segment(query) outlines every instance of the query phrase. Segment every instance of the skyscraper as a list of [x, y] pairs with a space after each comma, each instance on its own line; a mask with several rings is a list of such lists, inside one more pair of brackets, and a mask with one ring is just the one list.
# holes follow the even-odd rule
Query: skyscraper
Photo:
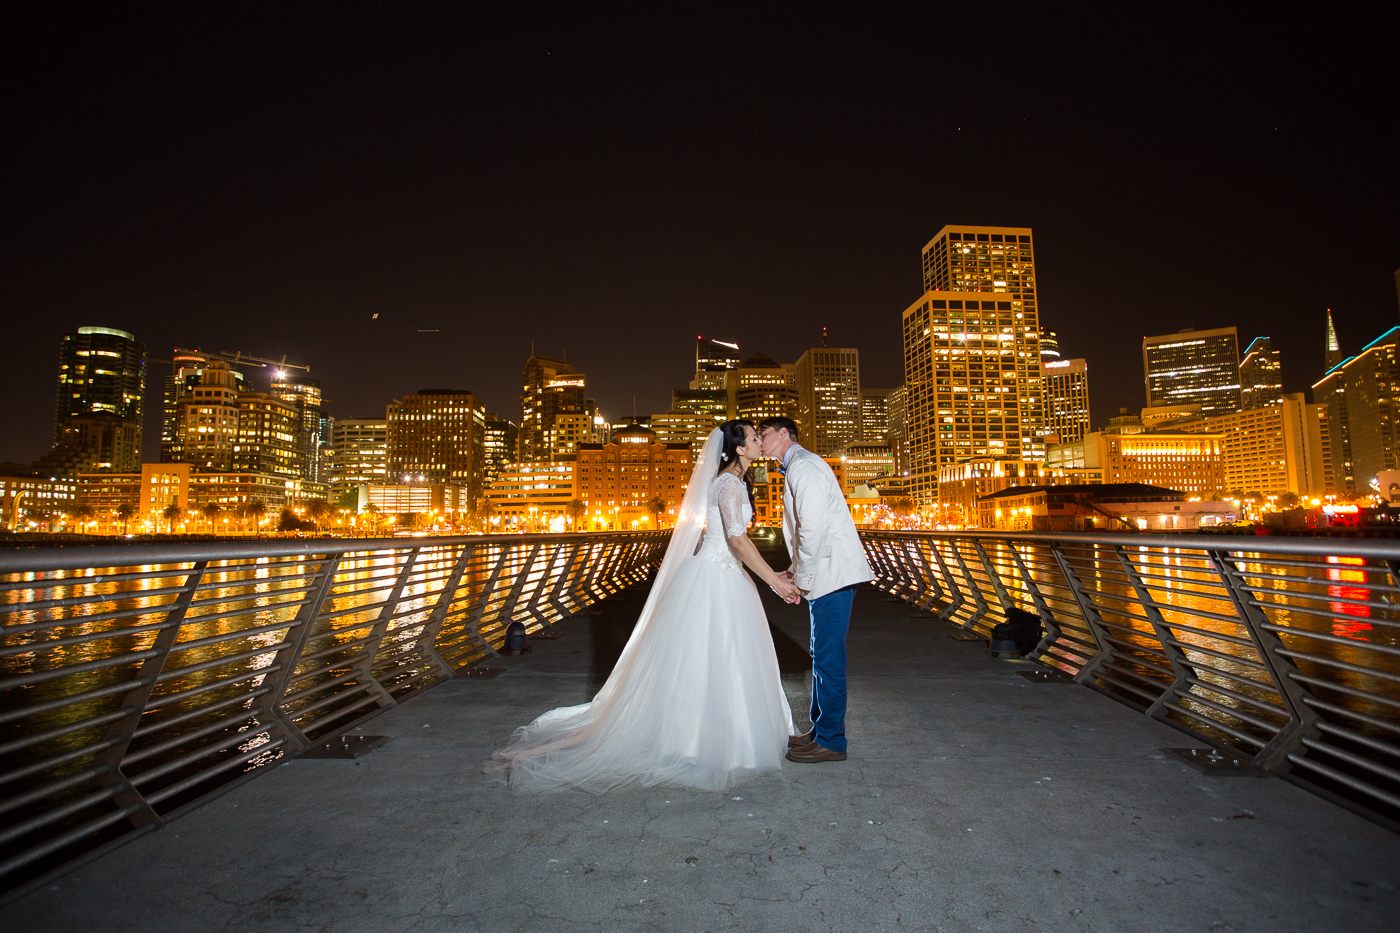
[[57, 446], [64, 440], [64, 427], [71, 416], [102, 412], [116, 415], [124, 421], [133, 423], [139, 433], [142, 421], [146, 368], [145, 348], [130, 333], [112, 328], [87, 326], [63, 337], [60, 346], [53, 442]]
[[528, 360], [522, 377], [521, 412], [518, 435], [519, 441], [518, 460], [523, 461], [549, 461], [558, 455], [557, 447], [573, 434], [573, 430], [556, 430], [556, 420], [560, 414], [592, 414], [586, 395], [585, 374], [577, 373], [566, 362], [542, 357], [532, 354]]
[[[171, 369], [165, 378], [163, 396], [161, 447], [160, 461], [164, 463], [196, 462], [185, 457], [183, 450], [184, 440], [181, 436], [183, 412], [182, 404], [186, 399], [198, 397], [207, 400], [220, 398], [233, 410], [228, 416], [236, 432], [236, 407], [232, 399], [248, 388], [241, 366], [222, 359], [222, 355], [176, 347], [173, 352]], [[202, 385], [227, 389], [227, 393], [219, 393], [217, 397], [207, 391], [195, 397], [196, 388]], [[213, 382], [205, 383], [204, 371], [217, 363], [222, 375], [215, 377]], [[228, 465], [218, 469], [231, 469], [231, 439]]]
[[740, 361], [740, 351], [737, 343], [696, 337], [695, 377], [689, 387], [693, 389], [724, 389], [726, 385], [726, 377], [729, 372], [739, 367]]
[[484, 484], [488, 485], [499, 477], [507, 464], [515, 462], [518, 449], [518, 427], [514, 422], [504, 419], [493, 413], [488, 415], [484, 424]]
[[285, 370], [274, 370], [270, 394], [297, 411], [296, 440], [297, 468], [301, 479], [324, 484], [329, 479], [323, 460], [321, 436], [323, 403], [319, 380], [307, 376], [295, 375]]
[[824, 346], [806, 350], [795, 364], [801, 442], [804, 447], [823, 456], [834, 455], [847, 444], [860, 440], [861, 401], [858, 350], [854, 348], [833, 348]]
[[1059, 359], [1061, 355], [1059, 351], [1057, 334], [1042, 327], [1039, 331], [1039, 349], [1042, 362], [1046, 362]]
[[1283, 390], [1281, 372], [1280, 352], [1271, 349], [1270, 337], [1258, 337], [1249, 345], [1239, 366], [1241, 393], [1241, 411], [1283, 404]]
[[1049, 359], [1042, 363], [1042, 377], [1045, 393], [1045, 434], [1056, 433], [1061, 444], [1082, 440], [1090, 429], [1090, 413], [1088, 393], [1087, 364], [1084, 359]]
[[1331, 309], [1327, 309], [1326, 319], [1325, 356], [1325, 370], [1329, 370], [1343, 361], [1343, 357], [1332, 318]]
[[889, 408], [890, 396], [894, 389], [886, 388], [863, 387], [861, 391], [861, 434], [863, 441], [871, 443], [887, 443], [889, 431]]
[[388, 476], [391, 483], [407, 482], [466, 486], [469, 501], [474, 502], [482, 495], [485, 464], [485, 408], [470, 391], [454, 389], [422, 389], [390, 403], [386, 408]]
[[1334, 366], [1313, 386], [1315, 403], [1326, 404], [1335, 486], [1338, 493], [1364, 494], [1379, 471], [1396, 468], [1400, 453], [1400, 374], [1400, 326], [1388, 331], [1369, 344], [1358, 354]]
[[1147, 407], [1168, 406], [1193, 403], [1201, 405], [1201, 413], [1206, 416], [1240, 410], [1239, 358], [1236, 328], [1232, 326], [1205, 330], [1183, 329], [1180, 333], [1142, 338]]
[[234, 470], [235, 451], [240, 449], [240, 398], [243, 394], [242, 376], [222, 360], [210, 360], [187, 368], [176, 363], [177, 379], [167, 383], [166, 427], [163, 433], [161, 463], [189, 463], [195, 470], [213, 472]]
[[[1039, 459], [1044, 456], [1043, 431], [1044, 417], [1039, 344], [1040, 324], [1037, 302], [1032, 230], [1028, 228], [946, 225], [923, 249], [924, 289], [930, 291], [991, 293], [977, 297], [1009, 304], [1011, 330], [1003, 332], [1000, 320], [994, 321], [998, 334], [998, 357], [1003, 349], [1011, 351], [1000, 362], [1014, 364], [1009, 371], [1015, 374], [1016, 417], [1019, 423], [1003, 434], [1017, 434], [1014, 453], [1007, 437], [1007, 454], [992, 454], [1017, 459]], [[936, 490], [937, 468], [929, 475]], [[945, 301], [957, 300], [943, 295]]]

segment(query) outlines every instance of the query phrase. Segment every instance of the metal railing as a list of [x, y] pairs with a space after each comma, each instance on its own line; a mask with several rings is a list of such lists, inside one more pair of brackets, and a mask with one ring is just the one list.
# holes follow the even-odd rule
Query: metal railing
[[646, 578], [662, 558], [670, 532], [420, 538], [222, 541], [184, 544], [15, 549], [0, 554], [0, 890], [27, 888], [59, 866], [98, 854], [159, 826], [287, 756], [295, 754], [493, 655], [513, 619], [534, 632]]
[[1400, 540], [1284, 539], [1142, 534], [868, 533], [861, 534], [880, 589], [938, 617], [985, 636], [1015, 608], [1039, 617], [1046, 634], [1028, 658], [1072, 675], [1074, 680], [1386, 825], [1400, 831]]

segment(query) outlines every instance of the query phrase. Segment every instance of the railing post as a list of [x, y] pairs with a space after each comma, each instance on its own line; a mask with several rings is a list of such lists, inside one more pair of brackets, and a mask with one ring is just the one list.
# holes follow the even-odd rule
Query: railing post
[[183, 622], [207, 567], [207, 561], [197, 561], [188, 572], [180, 593], [170, 606], [164, 620], [168, 627], [158, 632], [152, 647], [158, 653], [144, 661], [137, 673], [134, 687], [120, 699], [118, 709], [130, 709], [131, 714], [109, 725], [106, 738], [117, 739], [117, 743], [94, 756], [93, 766], [105, 766], [109, 769], [97, 782], [103, 786], [119, 785], [125, 788], [112, 799], [117, 808], [140, 807], [127, 818], [136, 827], [163, 821], [123, 772], [121, 766], [168, 656], [178, 637]]
[[498, 552], [492, 571], [482, 589], [479, 602], [468, 614], [464, 621], [464, 625], [479, 648], [483, 648], [490, 654], [495, 654], [494, 650], [481, 633], [481, 627], [487, 607], [496, 588], [512, 549], [510, 545], [496, 545]]
[[1164, 720], [1167, 705], [1174, 702], [1178, 691], [1186, 689], [1187, 679], [1194, 671], [1182, 650], [1174, 644], [1175, 637], [1154, 601], [1138, 570], [1121, 545], [1115, 545], [1114, 551], [1122, 568], [1143, 608], [1154, 635], [1160, 643], [1172, 671], [1173, 680], [1162, 693], [1144, 712], [1148, 717]]
[[1051, 544], [1050, 547], [1068, 587], [1073, 595], [1096, 646], [1096, 653], [1080, 670], [1075, 676], [1076, 683], [1089, 684], [1097, 675], [1102, 666], [1108, 661], [1111, 655], [1111, 644], [1108, 640], [1107, 632], [1097, 608], [1077, 572], [1057, 544]]
[[980, 540], [975, 538], [971, 540], [975, 550], [986, 572], [1003, 611], [1016, 608], [1014, 603], [994, 567]]
[[962, 626], [966, 630], [973, 631], [976, 625], [989, 611], [989, 606], [978, 585], [972, 576], [959, 547], [955, 539], [949, 544], [964, 581], [973, 596], [977, 609]]
[[1028, 658], [1038, 657], [1060, 638], [1060, 630], [1038, 585], [1030, 573], [1014, 542], [1007, 542], [1015, 566], [1045, 628], [1046, 634], [1036, 649], [1027, 655]]
[[315, 623], [332, 588], [335, 575], [344, 557], [343, 553], [323, 557], [315, 576], [310, 599], [300, 607], [288, 631], [287, 646], [277, 652], [273, 660], [273, 666], [280, 665], [280, 669], [274, 674], [269, 697], [269, 715], [299, 752], [308, 748], [313, 744], [282, 708], [281, 703]]
[[460, 585], [461, 580], [474, 552], [474, 544], [463, 545], [462, 551], [443, 589], [426, 625], [418, 637], [416, 647], [419, 652], [435, 664], [445, 676], [452, 677], [455, 673], [454, 669], [437, 653], [435, 645], [449, 608]]
[[365, 658], [355, 666], [360, 671], [370, 689], [378, 695], [380, 707], [394, 705], [395, 701], [386, 688], [373, 676], [372, 668], [389, 623], [397, 608], [420, 553], [421, 547], [413, 547], [409, 551], [402, 569], [397, 576], [393, 586], [371, 629], [370, 640], [364, 647]]
[[[952, 575], [949, 569], [938, 538], [930, 538], [930, 548], [935, 558], [944, 581], [948, 589], [952, 593], [952, 598], [938, 617], [945, 621], [952, 621], [953, 617], [965, 602], [961, 589]], [[966, 623], [961, 627], [967, 629], [971, 628], [971, 623]]]
[[1283, 645], [1277, 634], [1263, 627], [1269, 620], [1260, 607], [1254, 604], [1252, 595], [1245, 587], [1244, 576], [1227, 553], [1211, 550], [1210, 557], [1220, 579], [1227, 586], [1231, 600], [1275, 686], [1289, 716], [1289, 721], [1254, 757], [1255, 766], [1282, 773], [1292, 769], [1287, 756], [1299, 748], [1303, 740], [1316, 738], [1318, 715], [1304, 700], [1308, 692], [1289, 675], [1297, 669], [1291, 660], [1278, 652]]

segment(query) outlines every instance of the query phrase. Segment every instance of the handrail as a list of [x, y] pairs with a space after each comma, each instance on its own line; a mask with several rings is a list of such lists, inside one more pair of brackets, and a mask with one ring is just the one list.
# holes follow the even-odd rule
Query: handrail
[[0, 888], [14, 897], [51, 876], [160, 826], [235, 785], [492, 656], [513, 620], [536, 632], [647, 577], [663, 558], [669, 531], [576, 534], [250, 540], [0, 549]]
[[1070, 675], [1077, 682], [1400, 832], [1400, 552], [1396, 539], [1309, 539], [1236, 536], [1014, 532], [896, 532], [867, 530], [860, 533], [880, 590], [963, 628], [986, 636], [1015, 609], [1040, 617], [1045, 635], [1027, 659]]

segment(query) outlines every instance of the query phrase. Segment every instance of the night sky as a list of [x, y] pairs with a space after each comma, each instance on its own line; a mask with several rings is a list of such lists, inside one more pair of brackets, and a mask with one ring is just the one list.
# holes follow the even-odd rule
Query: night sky
[[[573, 10], [505, 20], [382, 5], [167, 6], [11, 4], [3, 15], [4, 156], [0, 285], [7, 353], [0, 374], [0, 460], [32, 461], [50, 444], [58, 339], [83, 324], [129, 329], [161, 360], [178, 344], [309, 363], [337, 417], [381, 417], [390, 398], [425, 387], [470, 388], [498, 413], [517, 419], [521, 370], [530, 351], [568, 357], [611, 418], [667, 410], [670, 390], [691, 378], [694, 335], [716, 336], [791, 362], [829, 326], [832, 345], [859, 347], [866, 386], [901, 382], [900, 312], [921, 293], [920, 248], [946, 223], [1033, 226], [1042, 324], [1059, 332], [1063, 353], [1088, 359], [1094, 424], [1143, 405], [1140, 338], [1189, 326], [1239, 326], [1242, 344], [1268, 334], [1282, 351], [1286, 391], [1301, 391], [1321, 374], [1324, 312], [1330, 306], [1348, 354], [1399, 322], [1400, 204], [1395, 23], [1257, 7], [1267, 18], [1222, 19], [1206, 4], [1177, 19], [1019, 13], [903, 19], [788, 5], [687, 20]], [[162, 365], [149, 367], [145, 459], [156, 459]]]

